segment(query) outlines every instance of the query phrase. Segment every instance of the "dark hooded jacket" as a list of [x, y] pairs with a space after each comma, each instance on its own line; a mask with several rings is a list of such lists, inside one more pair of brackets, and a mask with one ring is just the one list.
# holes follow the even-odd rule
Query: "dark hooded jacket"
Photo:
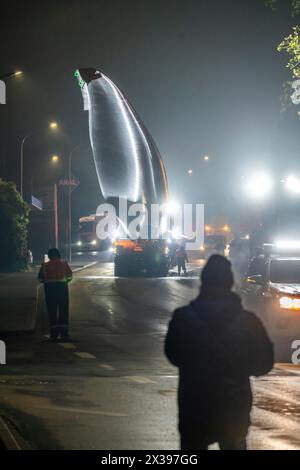
[[181, 433], [194, 431], [203, 432], [203, 438], [208, 444], [224, 438], [246, 436], [250, 421], [250, 413], [252, 402], [252, 397], [249, 377], [266, 374], [273, 367], [273, 347], [261, 322], [253, 313], [243, 310], [239, 296], [229, 291], [211, 290], [203, 293], [188, 306], [176, 310], [170, 323], [165, 344], [165, 352], [169, 360], [179, 368], [179, 389], [178, 393], [179, 409], [179, 429]]

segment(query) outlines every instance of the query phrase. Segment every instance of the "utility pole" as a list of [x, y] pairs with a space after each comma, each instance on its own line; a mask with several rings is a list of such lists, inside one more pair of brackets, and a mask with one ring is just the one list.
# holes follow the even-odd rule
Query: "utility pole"
[[58, 195], [57, 184], [54, 184], [53, 198], [54, 208], [54, 225], [55, 243], [55, 248], [59, 249], [58, 236]]
[[71, 184], [72, 174], [72, 159], [73, 155], [80, 147], [80, 145], [78, 145], [73, 148], [69, 154], [68, 165], [68, 241], [69, 241], [68, 245], [69, 257], [68, 255], [69, 261], [70, 264], [72, 261], [72, 188]]

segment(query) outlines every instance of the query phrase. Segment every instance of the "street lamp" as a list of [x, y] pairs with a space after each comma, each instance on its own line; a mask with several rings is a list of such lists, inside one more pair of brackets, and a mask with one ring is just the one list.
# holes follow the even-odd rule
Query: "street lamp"
[[60, 157], [57, 155], [53, 155], [51, 158], [51, 162], [54, 164], [56, 164], [60, 161]]
[[[50, 158], [49, 162], [55, 166], [59, 163], [61, 159], [60, 158], [58, 155], [52, 155]], [[35, 168], [31, 173], [31, 194], [33, 194], [34, 190], [34, 184], [35, 172]]]
[[50, 121], [49, 128], [52, 130], [56, 130], [58, 129], [58, 125], [57, 122], [53, 121], [51, 123]]
[[[29, 137], [34, 133], [30, 132], [22, 139], [21, 146], [20, 165], [20, 192], [22, 199], [23, 197], [23, 176], [24, 158], [24, 147], [25, 143]], [[55, 130], [58, 128], [58, 124], [56, 122], [52, 122], [48, 125], [51, 130]]]
[[21, 70], [17, 70], [17, 71], [7, 73], [1, 76], [0, 75], [0, 80], [4, 80], [9, 78], [16, 77], [23, 75], [23, 72]]
[[188, 172], [189, 175], [192, 175], [193, 174], [193, 170], [191, 169], [189, 169]]
[[206, 154], [203, 158], [204, 161], [209, 161], [210, 159], [211, 158], [207, 155]]

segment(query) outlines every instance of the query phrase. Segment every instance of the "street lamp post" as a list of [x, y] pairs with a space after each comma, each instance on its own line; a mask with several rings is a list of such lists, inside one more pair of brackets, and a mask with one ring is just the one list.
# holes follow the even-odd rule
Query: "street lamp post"
[[20, 192], [22, 199], [23, 197], [23, 176], [24, 158], [24, 145], [26, 141], [31, 134], [32, 133], [28, 134], [23, 138], [21, 145], [21, 150], [20, 167]]
[[[23, 187], [24, 159], [24, 147], [25, 143], [27, 140], [33, 133], [32, 132], [28, 134], [22, 139], [21, 145], [20, 164], [20, 192], [22, 199], [23, 197]], [[56, 122], [52, 122], [48, 125], [51, 130], [55, 130], [59, 127], [58, 126]]]
[[78, 145], [73, 148], [69, 154], [68, 163], [68, 216], [68, 235], [69, 241], [68, 245], [69, 257], [69, 261], [71, 264], [72, 260], [72, 190], [71, 186], [72, 170], [72, 160], [73, 154], [77, 151], [80, 146], [81, 145]]

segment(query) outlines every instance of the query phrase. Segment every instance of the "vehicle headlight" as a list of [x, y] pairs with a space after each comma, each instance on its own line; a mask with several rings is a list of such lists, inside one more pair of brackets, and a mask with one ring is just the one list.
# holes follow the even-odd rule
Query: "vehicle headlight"
[[288, 297], [284, 296], [279, 299], [279, 303], [281, 308], [285, 309], [294, 310], [300, 310], [300, 298], [296, 298]]
[[82, 246], [82, 241], [78, 241], [77, 244], [78, 246]]
[[97, 240], [92, 240], [91, 243], [91, 245], [95, 246], [97, 244]]
[[200, 251], [203, 251], [201, 252], [205, 251], [205, 246], [203, 245], [200, 246]]

